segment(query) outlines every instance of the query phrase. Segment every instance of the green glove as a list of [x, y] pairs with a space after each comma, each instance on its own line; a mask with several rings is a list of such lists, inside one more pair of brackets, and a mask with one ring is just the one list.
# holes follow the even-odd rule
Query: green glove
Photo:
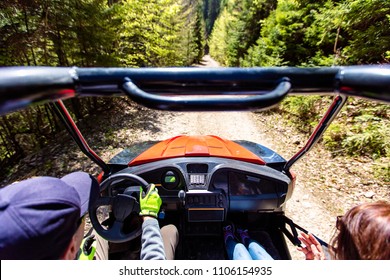
[[141, 187], [140, 194], [140, 206], [141, 210], [140, 212], [140, 216], [151, 216], [157, 218], [160, 207], [162, 203], [162, 201], [154, 184], [150, 184], [152, 185], [149, 185], [149, 190], [145, 197], [143, 197], [143, 192]]
[[90, 235], [90, 236], [85, 237], [82, 242], [79, 249], [78, 254], [76, 259], [81, 260], [93, 260], [96, 250], [96, 240], [94, 235]]

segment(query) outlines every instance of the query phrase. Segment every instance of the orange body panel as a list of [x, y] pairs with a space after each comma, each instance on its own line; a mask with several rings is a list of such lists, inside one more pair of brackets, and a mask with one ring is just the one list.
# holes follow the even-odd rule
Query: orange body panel
[[213, 135], [208, 135], [204, 136], [177, 136], [158, 143], [147, 150], [132, 160], [128, 165], [133, 166], [164, 159], [183, 157], [219, 157], [239, 160], [257, 164], [264, 165], [265, 163], [262, 159], [250, 151], [236, 143]]

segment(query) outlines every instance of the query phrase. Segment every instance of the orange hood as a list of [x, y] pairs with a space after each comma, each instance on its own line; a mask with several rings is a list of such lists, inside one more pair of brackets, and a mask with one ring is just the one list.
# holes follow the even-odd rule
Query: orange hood
[[199, 136], [182, 136], [184, 135], [174, 137], [158, 143], [142, 153], [131, 161], [129, 162], [128, 166], [133, 166], [155, 161], [172, 158], [183, 157], [219, 157], [239, 160], [257, 164], [264, 165], [265, 163], [262, 159], [250, 151], [236, 143], [213, 135]]

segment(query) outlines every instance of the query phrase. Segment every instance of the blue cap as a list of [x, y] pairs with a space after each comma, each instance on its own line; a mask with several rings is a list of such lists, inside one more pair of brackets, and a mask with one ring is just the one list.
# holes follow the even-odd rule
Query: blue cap
[[70, 242], [79, 225], [80, 218], [86, 214], [90, 203], [94, 202], [99, 195], [99, 183], [90, 175], [83, 172], [74, 172], [60, 179], [52, 177], [36, 177], [12, 184], [0, 189], [0, 259], [60, 259]]

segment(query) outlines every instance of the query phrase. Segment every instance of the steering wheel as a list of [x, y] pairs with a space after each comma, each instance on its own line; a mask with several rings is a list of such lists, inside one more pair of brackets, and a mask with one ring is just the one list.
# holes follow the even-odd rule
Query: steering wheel
[[[142, 231], [142, 224], [138, 215], [140, 211], [139, 197], [140, 193], [139, 187], [128, 187], [124, 193], [113, 196], [100, 196], [93, 204], [89, 205], [89, 215], [92, 224], [97, 233], [105, 239], [112, 242], [117, 243], [129, 241], [134, 239], [141, 235]], [[115, 182], [123, 180], [131, 182], [141, 186], [144, 192], [147, 193], [148, 189], [148, 184], [145, 180], [138, 176], [133, 174], [124, 174], [115, 174], [110, 176], [100, 184], [100, 190], [101, 192], [105, 190]], [[103, 225], [99, 222], [97, 209], [102, 206], [111, 206], [112, 211], [108, 220], [109, 221], [108, 225]], [[127, 224], [132, 224], [133, 226], [129, 229]]]

